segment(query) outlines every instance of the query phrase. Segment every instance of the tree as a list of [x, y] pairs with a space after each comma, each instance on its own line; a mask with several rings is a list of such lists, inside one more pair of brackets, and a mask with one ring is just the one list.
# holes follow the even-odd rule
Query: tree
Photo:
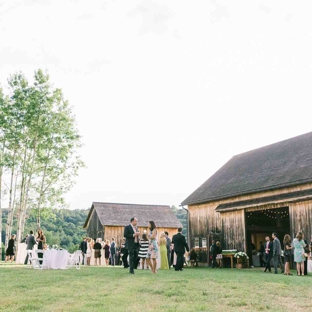
[[26, 218], [29, 214], [28, 210], [35, 209], [37, 214], [37, 227], [40, 227], [41, 214], [46, 208], [57, 207], [65, 207], [63, 196], [72, 186], [80, 168], [84, 165], [77, 152], [81, 145], [81, 139], [75, 124], [75, 119], [71, 108], [68, 103], [63, 97], [62, 91], [53, 87], [49, 81], [49, 75], [38, 69], [34, 76], [34, 81], [31, 85], [22, 73], [16, 73], [8, 79], [9, 93], [6, 97], [0, 89], [0, 183], [1, 203], [7, 202], [8, 214], [6, 230], [6, 243], [12, 230], [14, 214], [17, 219], [17, 240], [20, 241], [23, 235]]

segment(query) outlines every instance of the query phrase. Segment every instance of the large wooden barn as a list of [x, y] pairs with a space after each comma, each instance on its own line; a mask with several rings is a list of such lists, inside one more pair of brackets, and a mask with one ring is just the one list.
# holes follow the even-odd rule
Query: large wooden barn
[[113, 236], [118, 245], [119, 245], [123, 236], [125, 226], [129, 224], [132, 217], [136, 217], [138, 220], [138, 228], [142, 234], [144, 230], [148, 230], [147, 226], [149, 221], [154, 221], [158, 230], [158, 235], [162, 232], [166, 231], [169, 233], [169, 237], [177, 233], [177, 229], [182, 226], [182, 225], [170, 207], [165, 205], [151, 205], [129, 204], [111, 203], [93, 202], [93, 203], [84, 226], [87, 232], [87, 236], [93, 238], [99, 238], [111, 240]]
[[284, 234], [290, 234], [293, 239], [297, 231], [302, 230], [306, 239], [310, 242], [312, 226], [312, 132], [235, 156], [231, 159], [187, 198], [182, 202], [182, 206], [188, 206], [189, 216], [189, 234], [191, 247], [202, 247], [211, 244], [211, 240], [215, 238], [221, 240], [223, 249], [235, 249], [250, 252], [250, 246], [252, 242], [259, 248], [259, 242], [264, 240], [266, 235], [271, 236], [273, 230], [277, 232], [282, 243]]

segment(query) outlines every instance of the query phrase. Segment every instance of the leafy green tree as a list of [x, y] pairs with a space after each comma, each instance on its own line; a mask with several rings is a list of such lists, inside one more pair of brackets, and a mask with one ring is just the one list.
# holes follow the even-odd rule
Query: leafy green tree
[[26, 219], [32, 210], [36, 210], [37, 227], [41, 227], [41, 220], [49, 208], [66, 207], [63, 196], [72, 186], [80, 168], [84, 165], [77, 152], [81, 146], [81, 139], [75, 124], [75, 119], [70, 106], [64, 98], [61, 90], [54, 88], [49, 81], [49, 75], [38, 69], [34, 76], [34, 81], [31, 85], [22, 73], [16, 73], [8, 79], [9, 93], [6, 97], [0, 89], [0, 203], [7, 202], [8, 214], [6, 225], [6, 243], [12, 231], [14, 217], [16, 217], [17, 227], [17, 238], [19, 242], [23, 234]]

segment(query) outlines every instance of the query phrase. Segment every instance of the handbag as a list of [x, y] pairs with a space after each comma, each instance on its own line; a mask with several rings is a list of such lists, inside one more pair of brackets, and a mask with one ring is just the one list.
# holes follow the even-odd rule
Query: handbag
[[216, 257], [216, 259], [222, 259], [223, 258], [222, 254], [217, 254]]

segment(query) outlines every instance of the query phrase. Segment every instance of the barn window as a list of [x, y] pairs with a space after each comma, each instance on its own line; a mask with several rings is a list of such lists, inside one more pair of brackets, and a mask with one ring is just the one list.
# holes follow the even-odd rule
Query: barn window
[[199, 248], [199, 237], [195, 237], [194, 240], [195, 240], [194, 244], [195, 246], [193, 247], [198, 248]]
[[202, 238], [202, 248], [206, 248], [207, 246], [207, 242], [206, 238]]

